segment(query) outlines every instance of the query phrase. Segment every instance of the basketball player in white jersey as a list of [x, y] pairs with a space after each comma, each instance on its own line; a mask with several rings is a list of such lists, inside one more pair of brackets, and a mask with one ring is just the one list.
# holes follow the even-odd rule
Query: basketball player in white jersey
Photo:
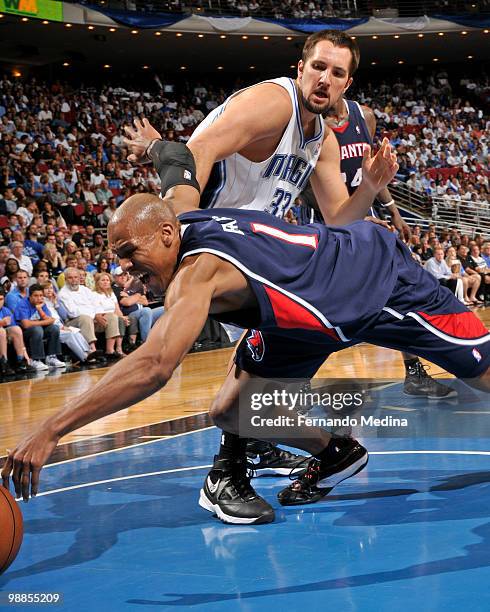
[[[363, 180], [350, 199], [339, 172], [339, 148], [334, 134], [325, 127], [321, 114], [331, 107], [347, 91], [359, 62], [359, 50], [355, 41], [342, 32], [328, 30], [313, 34], [306, 41], [298, 68], [297, 79], [281, 78], [263, 82], [236, 93], [210, 114], [197, 129], [187, 146], [161, 142], [160, 135], [146, 120], [135, 122], [135, 129], [128, 128], [126, 143], [132, 153], [128, 158], [131, 162], [153, 161], [162, 178], [162, 194], [172, 198], [176, 213], [202, 206], [217, 208], [236, 207], [268, 211], [283, 217], [309, 178], [326, 223], [340, 225], [364, 218], [376, 194], [390, 182], [397, 170], [396, 158], [387, 139], [373, 158], [367, 146], [363, 156]], [[219, 453], [203, 490], [223, 521], [235, 523], [265, 522], [271, 515], [270, 505], [255, 493], [246, 474], [246, 440], [224, 431]], [[236, 400], [240, 388], [251, 376], [233, 364], [225, 383], [214, 403], [214, 410], [220, 413], [220, 407]], [[335, 445], [331, 450], [333, 463], [344, 466], [336, 482], [350, 476], [349, 452], [357, 447], [354, 440], [351, 448], [342, 447], [343, 457], [335, 458]], [[296, 458], [273, 450], [270, 459], [275, 469], [296, 465]], [[179, 146], [186, 150], [176, 151]]]

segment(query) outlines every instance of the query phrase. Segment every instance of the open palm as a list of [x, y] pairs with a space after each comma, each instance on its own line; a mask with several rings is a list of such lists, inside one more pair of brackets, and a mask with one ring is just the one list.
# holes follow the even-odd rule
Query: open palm
[[124, 139], [124, 143], [128, 148], [130, 152], [127, 158], [131, 163], [142, 163], [147, 162], [146, 151], [153, 140], [162, 138], [160, 134], [149, 122], [145, 117], [143, 120], [135, 119], [133, 123], [135, 127], [125, 126], [124, 129], [127, 135]]
[[394, 177], [399, 167], [396, 159], [396, 154], [393, 150], [387, 138], [384, 138], [380, 148], [374, 157], [371, 154], [371, 147], [366, 146], [364, 150], [362, 168], [362, 172], [363, 180], [372, 188], [373, 192], [377, 194], [389, 184]]

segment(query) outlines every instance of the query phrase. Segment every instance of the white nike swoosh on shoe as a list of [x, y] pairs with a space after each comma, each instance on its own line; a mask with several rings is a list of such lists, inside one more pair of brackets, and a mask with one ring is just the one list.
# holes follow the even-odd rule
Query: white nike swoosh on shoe
[[207, 480], [207, 485], [210, 492], [210, 493], [214, 495], [214, 494], [217, 490], [219, 485], [219, 480], [215, 483], [214, 484], [208, 475]]

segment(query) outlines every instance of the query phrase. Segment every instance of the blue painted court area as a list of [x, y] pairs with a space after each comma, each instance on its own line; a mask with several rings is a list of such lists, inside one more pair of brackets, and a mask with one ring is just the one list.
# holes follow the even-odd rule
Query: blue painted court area
[[[333, 610], [385, 611], [400, 610], [435, 611], [489, 611], [490, 603], [488, 587], [490, 576], [490, 453], [488, 442], [490, 411], [486, 397], [461, 390], [459, 403], [430, 406], [425, 401], [401, 399], [398, 387], [384, 390], [384, 404], [405, 415], [430, 435], [364, 438], [372, 456], [364, 472], [340, 485], [324, 502], [309, 506], [281, 509], [274, 496], [288, 483], [287, 478], [255, 478], [255, 486], [278, 510], [275, 524], [237, 527], [224, 525], [197, 505], [200, 486], [218, 442], [218, 431], [209, 429], [48, 467], [42, 472], [44, 494], [23, 507], [26, 534], [21, 552], [7, 573], [0, 577], [0, 589], [5, 592], [62, 592], [64, 603], [56, 608], [73, 611], [98, 610], [129, 610], [196, 609], [208, 611]], [[444, 424], [444, 437], [436, 437], [426, 423]], [[448, 435], [446, 423], [451, 423], [452, 435]]]

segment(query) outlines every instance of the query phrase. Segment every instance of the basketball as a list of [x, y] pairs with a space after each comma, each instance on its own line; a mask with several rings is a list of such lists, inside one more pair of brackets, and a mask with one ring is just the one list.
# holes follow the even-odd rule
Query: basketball
[[0, 485], [0, 523], [1, 527], [0, 538], [0, 575], [9, 567], [16, 557], [20, 548], [23, 537], [23, 520], [21, 511], [17, 503], [8, 490]]

